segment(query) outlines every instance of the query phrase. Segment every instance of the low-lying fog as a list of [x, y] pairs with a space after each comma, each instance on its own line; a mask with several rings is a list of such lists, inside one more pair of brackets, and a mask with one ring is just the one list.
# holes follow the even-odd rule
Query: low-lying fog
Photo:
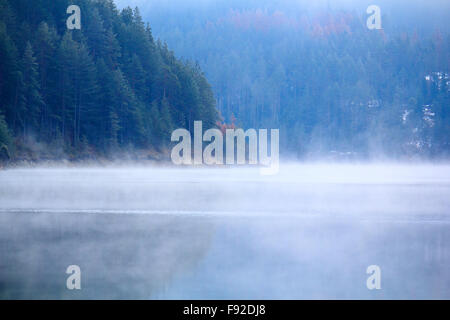
[[[277, 175], [261, 176], [258, 168], [181, 168], [136, 166], [131, 167], [121, 166], [102, 168], [46, 168], [12, 169], [0, 171], [0, 298], [141, 298], [145, 299], [174, 298], [229, 299], [364, 298], [450, 298], [450, 165], [353, 164], [282, 164]], [[79, 265], [82, 273], [82, 290], [66, 290], [66, 268], [70, 265]], [[366, 269], [369, 265], [378, 265], [381, 269], [381, 290], [368, 290]]]

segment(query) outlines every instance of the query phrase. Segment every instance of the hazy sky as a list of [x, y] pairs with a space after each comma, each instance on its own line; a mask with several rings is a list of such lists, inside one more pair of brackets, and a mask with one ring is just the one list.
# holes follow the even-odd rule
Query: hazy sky
[[342, 9], [364, 13], [368, 6], [374, 4], [380, 6], [382, 14], [386, 14], [393, 18], [397, 16], [401, 18], [410, 20], [412, 30], [419, 25], [429, 22], [429, 26], [436, 25], [447, 25], [447, 30], [450, 30], [450, 1], [446, 0], [432, 0], [428, 1], [420, 0], [314, 0], [115, 0], [118, 7], [122, 8], [126, 6], [139, 7], [144, 17], [153, 19], [158, 16], [173, 13], [185, 13], [190, 15], [195, 14], [195, 10], [200, 10], [204, 12], [207, 10], [208, 14], [227, 12], [230, 8], [241, 9], [254, 9], [259, 8], [271, 11], [279, 10], [291, 14], [302, 13], [325, 9], [329, 8], [335, 10]]
[[137, 6], [144, 8], [154, 6], [173, 6], [174, 8], [180, 6], [207, 5], [212, 5], [220, 3], [237, 4], [244, 6], [248, 5], [253, 7], [257, 5], [261, 6], [265, 6], [269, 5], [274, 7], [278, 5], [285, 6], [305, 5], [319, 7], [325, 7], [329, 6], [333, 8], [345, 7], [345, 8], [366, 6], [373, 4], [383, 6], [389, 6], [396, 5], [404, 7], [406, 11], [410, 6], [427, 8], [434, 7], [442, 9], [446, 8], [446, 9], [450, 8], [450, 1], [446, 0], [431, 0], [429, 1], [417, 0], [342, 0], [259, 0], [184, 0], [114, 0], [119, 7], [130, 6], [134, 7]]

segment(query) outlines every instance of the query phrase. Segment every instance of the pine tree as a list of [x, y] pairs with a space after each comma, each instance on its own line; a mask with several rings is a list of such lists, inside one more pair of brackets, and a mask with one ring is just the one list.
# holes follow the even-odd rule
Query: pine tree
[[18, 110], [20, 123], [23, 130], [23, 135], [25, 138], [32, 129], [34, 134], [38, 128], [38, 122], [44, 103], [40, 90], [39, 74], [38, 69], [38, 65], [35, 58], [31, 43], [27, 42], [22, 61], [22, 78], [19, 97]]
[[172, 121], [171, 117], [170, 106], [168, 99], [164, 97], [161, 102], [160, 111], [160, 121], [159, 119], [160, 125], [160, 140], [163, 145], [167, 145], [170, 141], [171, 131], [172, 133], [173, 127]]
[[145, 76], [145, 72], [139, 58], [135, 53], [132, 57], [127, 71], [128, 79], [131, 88], [139, 98], [144, 98], [146, 95]]
[[0, 21], [0, 110], [5, 116], [12, 129], [15, 129], [16, 118], [17, 116], [16, 109], [14, 108], [17, 98], [17, 89], [20, 79], [18, 52], [14, 43], [7, 32], [6, 25]]
[[92, 9], [94, 10], [88, 12], [87, 22], [85, 34], [89, 34], [88, 42], [92, 57], [95, 59], [100, 56], [100, 57], [104, 56], [107, 51], [108, 43], [108, 35], [104, 27], [104, 23], [102, 17], [101, 17], [97, 8]]
[[73, 58], [77, 50], [77, 44], [73, 41], [71, 32], [66, 32], [61, 41], [57, 53], [57, 62], [58, 76], [57, 89], [55, 95], [56, 104], [54, 105], [55, 109], [53, 110], [54, 118], [58, 123], [57, 124], [61, 131], [61, 135], [63, 139], [63, 143], [65, 144], [68, 138], [68, 133], [70, 132], [71, 114], [74, 113], [75, 105], [75, 87], [73, 81], [73, 74], [75, 71], [74, 59]]
[[46, 22], [41, 22], [38, 27], [36, 37], [34, 41], [34, 48], [36, 48], [36, 54], [37, 62], [39, 66], [40, 82], [41, 91], [44, 102], [44, 104], [41, 115], [40, 126], [43, 138], [48, 141], [51, 139], [52, 130], [51, 125], [51, 109], [52, 100], [51, 98], [54, 94], [51, 89], [55, 86], [57, 80], [54, 76], [57, 72], [55, 61], [55, 57], [57, 42], [59, 41], [57, 33], [54, 28], [50, 28]]
[[147, 120], [150, 126], [150, 137], [151, 143], [155, 146], [159, 146], [161, 139], [162, 135], [161, 130], [160, 113], [158, 105], [158, 103], [156, 100], [152, 102], [150, 110], [148, 114], [148, 120]]
[[89, 53], [88, 49], [84, 43], [82, 43], [76, 46], [76, 51], [74, 57], [74, 69], [73, 76], [75, 92], [74, 129], [74, 136], [73, 141], [75, 146], [77, 145], [83, 135], [88, 138], [95, 137], [95, 127], [91, 123], [99, 123], [99, 118], [103, 116], [103, 115], [96, 102], [98, 90], [96, 68], [93, 60]]
[[3, 115], [0, 115], [0, 161], [10, 160], [11, 156], [10, 150], [12, 143], [12, 141], [10, 133], [6, 122]]

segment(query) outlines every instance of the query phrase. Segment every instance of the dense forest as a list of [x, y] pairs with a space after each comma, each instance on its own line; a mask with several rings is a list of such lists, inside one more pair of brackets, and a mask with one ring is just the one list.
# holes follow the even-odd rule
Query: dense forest
[[130, 2], [142, 6], [143, 16], [155, 25], [154, 33], [168, 42], [178, 55], [197, 60], [213, 87], [219, 110], [228, 122], [235, 121], [237, 126], [257, 128], [280, 128], [280, 152], [302, 158], [369, 158], [380, 157], [408, 159], [438, 157], [448, 158], [450, 154], [450, 89], [449, 74], [450, 52], [449, 3], [444, 1], [377, 1], [381, 8], [383, 30], [369, 30], [366, 25], [367, 16], [366, 9], [372, 1], [300, 1], [248, 0], [185, 1], [119, 0], [118, 4]]
[[69, 16], [65, 11], [74, 2], [66, 0], [0, 0], [0, 159], [29, 159], [64, 158], [75, 159], [97, 157], [110, 157], [117, 154], [128, 154], [137, 150], [146, 151], [149, 156], [163, 153], [170, 142], [170, 132], [177, 127], [190, 128], [194, 120], [201, 120], [208, 126], [214, 126], [218, 118], [215, 99], [211, 88], [198, 65], [177, 59], [164, 42], [154, 40], [150, 26], [144, 23], [138, 9], [125, 8], [119, 11], [112, 0], [79, 0], [75, 2], [81, 9], [81, 30], [67, 30], [66, 21]]
[[[191, 128], [194, 120], [203, 120], [203, 128], [228, 125], [246, 128], [280, 128], [280, 153], [297, 158], [448, 158], [450, 154], [450, 81], [449, 77], [450, 47], [449, 18], [443, 1], [430, 9], [415, 6], [419, 1], [398, 1], [396, 7], [389, 8], [390, 1], [382, 1], [383, 30], [369, 30], [366, 25], [365, 5], [334, 7], [331, 1], [321, 7], [318, 2], [302, 1], [236, 0], [196, 1], [117, 0], [118, 8], [113, 0], [78, 0], [82, 15], [82, 30], [68, 30], [66, 26], [68, 0], [0, 0], [0, 159], [81, 159], [136, 154], [152, 157], [167, 153], [171, 131], [176, 128]], [[142, 6], [142, 11], [129, 8], [129, 4]], [[164, 39], [176, 54], [169, 50], [167, 44], [155, 38]]]

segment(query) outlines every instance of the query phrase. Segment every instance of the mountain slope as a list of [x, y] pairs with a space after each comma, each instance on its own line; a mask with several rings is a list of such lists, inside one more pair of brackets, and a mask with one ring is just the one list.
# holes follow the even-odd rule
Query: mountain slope
[[126, 150], [162, 150], [169, 144], [171, 131], [178, 127], [189, 128], [194, 120], [203, 120], [206, 125], [214, 126], [218, 118], [212, 91], [202, 72], [197, 65], [177, 59], [164, 43], [154, 40], [149, 26], [144, 24], [138, 9], [125, 8], [119, 12], [112, 0], [81, 0], [76, 3], [81, 9], [81, 30], [68, 30], [66, 24], [68, 7], [72, 2], [64, 0], [0, 0], [0, 145], [2, 158], [41, 157], [65, 157], [78, 158], [98, 156], [106, 156]]

